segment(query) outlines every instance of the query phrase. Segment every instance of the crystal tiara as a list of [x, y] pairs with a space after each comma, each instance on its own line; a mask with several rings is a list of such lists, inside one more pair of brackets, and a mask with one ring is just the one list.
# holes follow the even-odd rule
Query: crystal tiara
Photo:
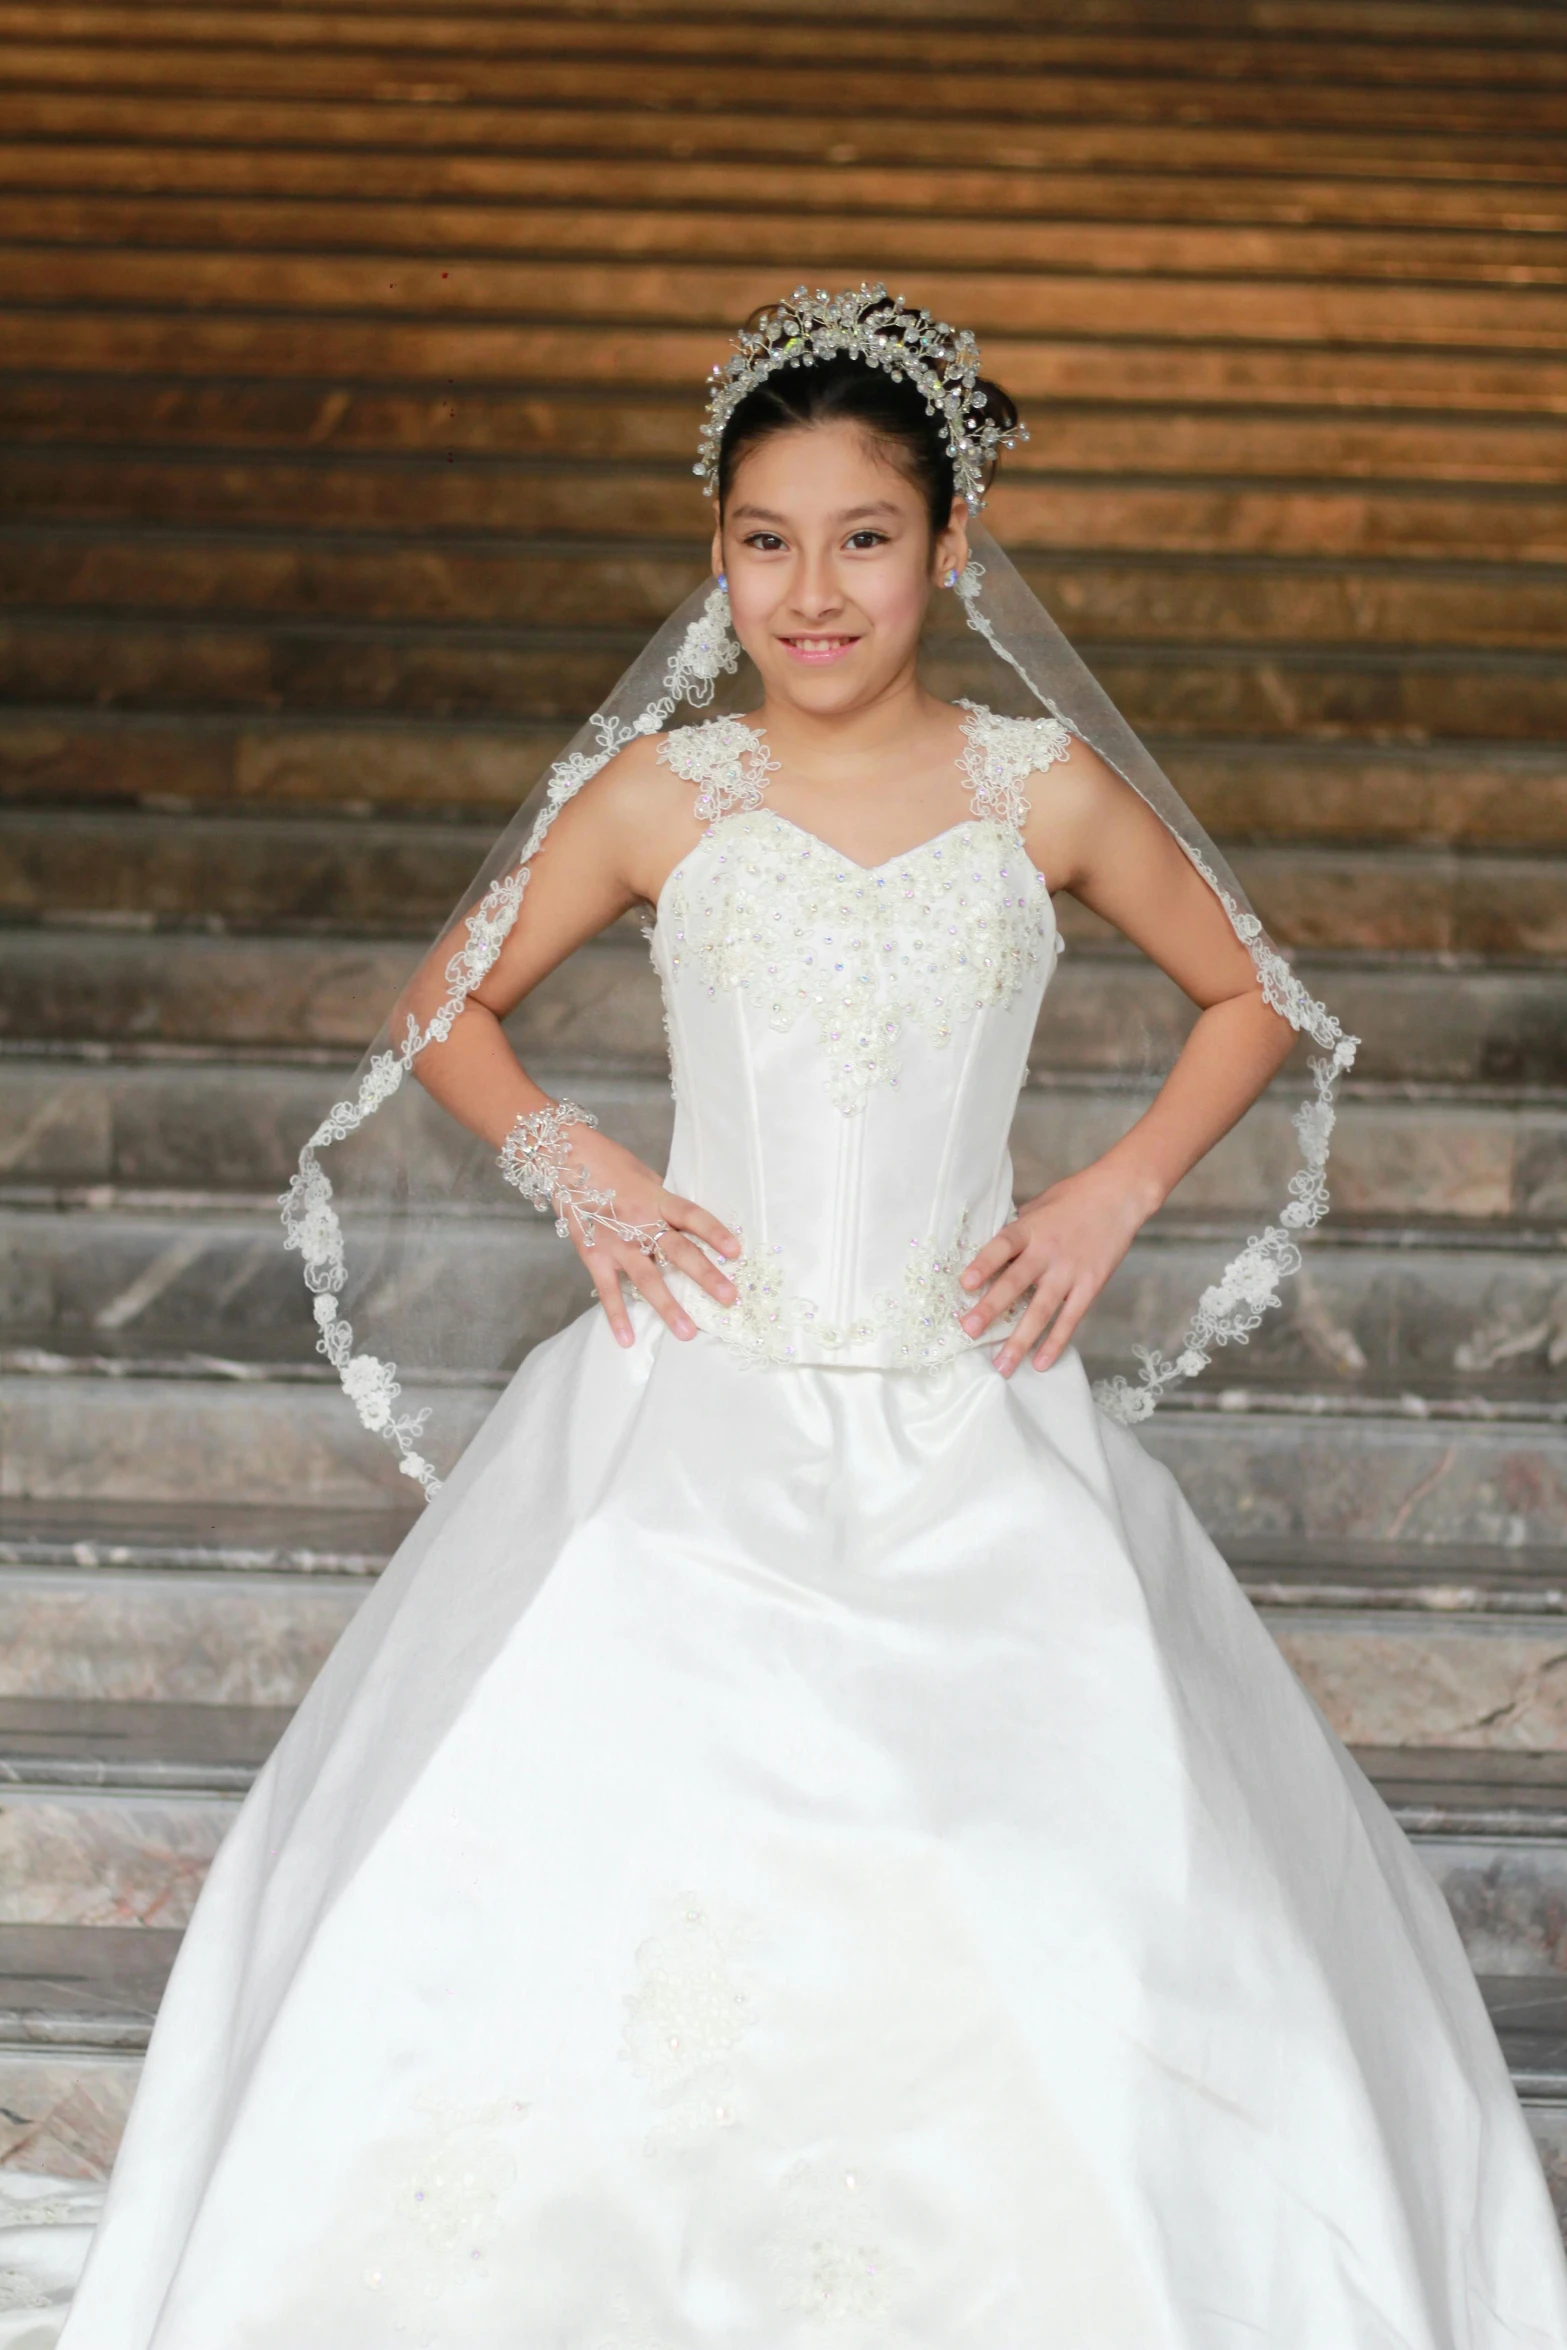
[[912, 310], [883, 286], [862, 284], [835, 297], [800, 286], [735, 337], [734, 356], [714, 366], [707, 419], [701, 431], [695, 472], [709, 497], [716, 491], [720, 443], [730, 416], [751, 391], [777, 371], [847, 354], [912, 384], [937, 420], [952, 464], [956, 490], [975, 511], [984, 504], [986, 468], [1001, 450], [1029, 437], [1021, 424], [1008, 429], [984, 413], [987, 397], [978, 387], [980, 352], [975, 336], [934, 319], [929, 309]]

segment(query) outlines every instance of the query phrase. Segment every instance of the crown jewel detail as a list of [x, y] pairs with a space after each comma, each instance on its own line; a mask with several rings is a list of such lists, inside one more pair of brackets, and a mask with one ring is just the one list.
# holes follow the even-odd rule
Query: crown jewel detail
[[833, 297], [802, 285], [734, 337], [734, 355], [713, 367], [707, 419], [700, 434], [696, 472], [710, 497], [716, 489], [721, 438], [734, 409], [760, 384], [779, 370], [849, 355], [911, 383], [937, 421], [952, 463], [956, 491], [977, 511], [984, 503], [986, 469], [1001, 451], [1028, 437], [1025, 427], [1005, 428], [984, 413], [987, 396], [979, 389], [980, 349], [974, 335], [935, 319], [929, 309], [912, 310], [882, 284], [863, 284]]

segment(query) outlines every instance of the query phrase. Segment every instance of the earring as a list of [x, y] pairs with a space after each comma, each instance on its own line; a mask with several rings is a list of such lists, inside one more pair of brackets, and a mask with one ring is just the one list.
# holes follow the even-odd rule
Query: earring
[[949, 567], [943, 577], [941, 585], [948, 589], [955, 587], [959, 576], [958, 567], [954, 565]]
[[720, 591], [727, 594], [728, 583], [726, 571], [722, 570], [717, 574], [717, 585]]

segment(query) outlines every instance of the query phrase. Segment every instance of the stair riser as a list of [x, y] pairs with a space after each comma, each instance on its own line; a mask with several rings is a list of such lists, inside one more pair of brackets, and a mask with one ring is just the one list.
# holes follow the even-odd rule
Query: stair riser
[[[0, 2167], [82, 2179], [107, 2179], [123, 2133], [140, 2070], [140, 2060], [130, 2056], [62, 2055], [55, 2057], [0, 2051]], [[1545, 2167], [1559, 2215], [1567, 2228], [1567, 2107], [1530, 2103], [1524, 2110]]]
[[[299, 1145], [346, 1083], [347, 1071], [166, 1064], [102, 1066], [13, 1060], [4, 1063], [0, 1099], [0, 1185], [22, 1190], [108, 1186], [264, 1195], [280, 1190], [294, 1171]], [[1334, 1140], [1331, 1196], [1340, 1213], [1532, 1218], [1555, 1225], [1567, 1211], [1567, 1111], [1462, 1100], [1423, 1102], [1350, 1098], [1341, 1105]], [[523, 1056], [549, 1089], [590, 1100], [611, 1133], [662, 1166], [672, 1114], [664, 1077], [626, 1079], [576, 1056], [585, 1042], [613, 1063], [662, 1048], [628, 991], [605, 993], [603, 1018], [577, 1020], [580, 998], [557, 1027], [540, 993], [536, 1020], [519, 1023]], [[1019, 1197], [1092, 1158], [1127, 1128], [1147, 1096], [1136, 1090], [1052, 1087], [1047, 1078], [1023, 1097], [1012, 1140]], [[1267, 1100], [1188, 1177], [1174, 1197], [1183, 1206], [1242, 1216], [1275, 1213], [1299, 1158], [1289, 1100]], [[1053, 1061], [1072, 1032], [1071, 1011], [1102, 1013], [1089, 984], [1075, 992], [1064, 973], [1045, 1023]], [[1138, 1027], [1133, 1016], [1105, 1043], [1125, 1045]], [[1102, 1040], [1092, 1033], [1079, 1039], [1085, 1052]]]
[[[1542, 1426], [1166, 1410], [1143, 1430], [1146, 1447], [1174, 1470], [1197, 1511], [1222, 1541], [1262, 1538], [1513, 1545], [1567, 1543], [1567, 1433]], [[390, 1447], [367, 1435], [335, 1383], [267, 1384], [194, 1379], [9, 1376], [0, 1382], [7, 1441], [0, 1468], [5, 1498], [189, 1503], [207, 1497], [230, 1503], [406, 1507], [410, 1493]], [[494, 1395], [447, 1388], [424, 1397], [410, 1384], [405, 1405], [435, 1404], [431, 1440], [438, 1452], [461, 1446], [486, 1414]], [[1361, 1743], [1387, 1742], [1357, 1731]]]
[[183, 1927], [188, 1921], [209, 1866], [239, 1806], [234, 1801], [200, 1798], [29, 1795], [0, 1793], [0, 1924]]
[[[680, 259], [465, 259], [443, 272], [438, 256], [100, 248], [0, 245], [0, 299], [14, 307], [124, 305], [165, 312], [284, 311], [306, 320], [314, 313], [516, 320], [518, 329], [555, 319], [659, 325], [674, 318], [724, 337], [759, 307], [786, 295], [796, 272], [776, 261]], [[1158, 335], [1176, 343], [1230, 338], [1288, 346], [1346, 342], [1373, 348], [1558, 352], [1567, 346], [1567, 299], [1557, 286], [1533, 287], [1525, 303], [1511, 286], [1328, 281], [1313, 286], [1309, 303], [1288, 280], [1100, 273], [1091, 266], [1035, 273], [923, 266], [900, 274], [906, 297], [985, 336]], [[844, 240], [834, 266], [848, 275], [881, 267], [874, 223], [859, 242]], [[1507, 130], [1567, 128], [1567, 91], [1543, 99], [1549, 122], [1507, 121]], [[949, 90], [957, 108], [973, 102], [966, 75], [924, 85]], [[854, 76], [834, 74], [834, 93], [851, 106]], [[1332, 106], [1371, 96], [1342, 87], [1326, 96]], [[1458, 93], [1427, 93], [1433, 112], [1454, 106]], [[1526, 109], [1530, 101], [1509, 95], [1497, 110]], [[1230, 94], [1238, 106], [1256, 102], [1251, 89]]]
[[[0, 535], [0, 609], [131, 617], [290, 623], [525, 630], [649, 630], [707, 574], [712, 514], [690, 477], [473, 468], [343, 468], [322, 474], [236, 462], [211, 479], [199, 464], [179, 467], [179, 499], [165, 494], [156, 461], [75, 461], [75, 479], [48, 491], [60, 459], [22, 454], [29, 503]], [[1069, 636], [1135, 644], [1388, 650], [1460, 649], [1472, 664], [1483, 650], [1560, 652], [1567, 507], [1560, 501], [1332, 494], [1018, 484], [996, 491], [996, 533]], [[950, 670], [969, 651], [960, 614], [933, 603], [933, 638]], [[15, 509], [0, 450], [0, 504]], [[984, 659], [964, 671], [983, 691]]]
[[[736, 202], [734, 164], [695, 159], [687, 130], [715, 144], [723, 118], [665, 125], [666, 160], [655, 153], [660, 118], [648, 111], [620, 119], [634, 135], [620, 139], [613, 112], [586, 119], [585, 127], [610, 134], [602, 153], [418, 151], [344, 151], [287, 145], [144, 144], [16, 142], [5, 153], [5, 185], [17, 189], [298, 199], [394, 199], [400, 211], [434, 215], [442, 200], [509, 206], [542, 199], [555, 207]], [[1503, 170], [1494, 184], [1475, 171], [1456, 179], [1378, 178], [1373, 142], [1365, 141], [1370, 177], [1342, 170], [1356, 137], [1335, 143], [1339, 176], [1292, 177], [1277, 145], [1266, 155], [1246, 133], [1231, 133], [1241, 144], [1224, 173], [1187, 172], [1179, 212], [1187, 223], [1441, 230], [1498, 234], [1506, 246], [1521, 236], [1567, 233], [1567, 202], [1546, 171], [1525, 179]], [[858, 209], [968, 217], [991, 225], [1003, 219], [1168, 223], [1170, 188], [1145, 151], [1120, 172], [1100, 148], [1093, 172], [1073, 171], [1069, 157], [1057, 153], [1049, 170], [990, 168], [968, 157], [939, 169], [914, 159], [853, 164], [839, 152], [827, 194]], [[745, 186], [751, 210], [823, 209], [821, 167], [768, 160], [758, 141], [745, 156]], [[1201, 127], [1164, 124], [1143, 134], [1153, 144], [1206, 137]], [[1051, 126], [1069, 148], [1081, 134], [1076, 125]], [[788, 119], [757, 126], [758, 132], [799, 131]], [[1410, 162], [1431, 162], [1415, 141]], [[1421, 67], [1444, 51], [1422, 48]], [[449, 246], [458, 240], [437, 232], [430, 241]]]
[[[542, 466], [492, 455], [479, 463], [446, 445], [418, 458], [300, 461], [253, 453], [179, 463], [142, 450], [115, 455], [0, 450], [0, 604], [200, 611], [281, 611], [525, 625], [633, 624], [675, 604], [704, 569], [712, 514], [691, 482], [689, 449], [675, 468]], [[1551, 578], [1473, 570], [1477, 548], [1491, 565], [1558, 566], [1567, 558], [1567, 504], [1547, 489], [1523, 500], [1466, 486], [1385, 491], [1378, 485], [1193, 485], [1065, 479], [1033, 484], [1007, 468], [994, 495], [993, 526], [1052, 610], [1099, 635], [1191, 639], [1205, 631], [1246, 640], [1557, 646], [1561, 642], [1560, 588]], [[223, 535], [238, 528], [306, 533], [298, 543], [168, 535], [185, 529]], [[1465, 566], [1464, 578], [1355, 568], [1387, 564]], [[591, 544], [562, 562], [559, 539], [630, 542], [613, 555]], [[1147, 570], [1103, 560], [1119, 553], [1167, 558]], [[320, 545], [320, 532], [355, 533], [369, 543]], [[1236, 559], [1257, 572], [1207, 565], [1207, 557]], [[449, 541], [508, 539], [503, 551]], [[1332, 559], [1346, 570], [1292, 570]], [[670, 542], [691, 553], [672, 565]]]
[[297, 1705], [366, 1593], [365, 1579], [232, 1573], [105, 1571], [83, 1573], [0, 1569], [0, 1691], [3, 1695], [221, 1705]]
[[47, 2053], [0, 2049], [0, 2167], [77, 2179], [107, 2179], [127, 2120], [141, 2067], [139, 2056], [107, 2054]]
[[[511, 625], [487, 630], [392, 624], [352, 628], [342, 623], [73, 618], [16, 614], [0, 624], [0, 706], [76, 705], [96, 709], [337, 717], [345, 713], [424, 720], [580, 720], [602, 702], [644, 641], [644, 627], [592, 642], [551, 643]], [[1426, 654], [1228, 649], [1201, 640], [1142, 650], [1089, 638], [1078, 645], [1111, 696], [1141, 732], [1293, 740], [1372, 736], [1421, 748], [1430, 741], [1524, 744], [1567, 737], [1567, 678], [1549, 657], [1434, 650]], [[940, 644], [924, 668], [928, 684], [946, 699], [996, 692], [995, 670], [986, 657]], [[648, 625], [668, 614], [668, 598], [649, 597]]]
[[[568, 739], [560, 726], [327, 725], [99, 716], [90, 712], [0, 711], [0, 800], [157, 806], [481, 810], [494, 830], [511, 817]], [[1513, 750], [1441, 748], [1401, 753], [1363, 744], [1181, 744], [1155, 745], [1183, 795], [1211, 832], [1257, 842], [1298, 840], [1487, 846], [1567, 847], [1567, 758], [1549, 745]]]
[[[455, 399], [396, 385], [219, 382], [185, 385], [11, 375], [0, 381], [0, 440], [27, 447], [214, 450], [276, 459], [320, 454], [360, 457], [558, 458], [681, 466], [692, 461], [689, 404], [635, 388], [563, 395], [463, 382]], [[1317, 415], [1217, 415], [1171, 405], [1158, 421], [1158, 470], [1162, 476], [1289, 477], [1309, 480], [1560, 486], [1567, 470], [1561, 427], [1484, 416], [1463, 421], [1363, 414], [1329, 421]], [[384, 156], [346, 163], [328, 155], [132, 149], [97, 157], [92, 150], [11, 146], [0, 165], [8, 185], [53, 172], [79, 186], [103, 168], [121, 177], [212, 173], [361, 171], [373, 178]], [[1015, 484], [1037, 474], [1145, 474], [1151, 450], [1147, 423], [1096, 404], [1076, 409], [1064, 401], [1052, 405], [1049, 433], [1008, 453], [1005, 475]], [[1431, 207], [1526, 201], [1542, 229], [1567, 232], [1567, 199], [1550, 187], [1508, 190], [1426, 184], [1418, 200]], [[1187, 183], [1182, 206], [1228, 199], [1258, 215], [1290, 201], [1290, 183]], [[1296, 190], [1296, 202], [1364, 206], [1408, 200], [1407, 186], [1365, 182], [1352, 191], [1327, 182]], [[1020, 174], [943, 174], [939, 189], [982, 189], [995, 207], [1024, 197]], [[476, 159], [465, 167], [475, 176], [530, 169], [529, 157]], [[461, 158], [394, 164], [415, 181], [423, 171], [463, 173]], [[1157, 181], [1125, 182], [1116, 195], [1128, 204], [1159, 201]], [[1048, 191], [1064, 207], [1096, 184], [1062, 177]], [[398, 217], [421, 225], [429, 216], [399, 187]], [[613, 165], [586, 166], [596, 190], [614, 175]]]
[[[366, 1591], [364, 1581], [259, 1576], [6, 1570], [0, 1574], [0, 1627], [4, 1633], [0, 1688], [5, 1695], [172, 1703], [293, 1705], [299, 1703]], [[1567, 1751], [1567, 1629], [1559, 1619], [1458, 1623], [1415, 1615], [1263, 1613], [1282, 1651], [1344, 1739], [1358, 1743], [1458, 1746], [1478, 1750]], [[1454, 1893], [1469, 1902], [1475, 1935], [1497, 1931], [1495, 1901], [1487, 1910], [1473, 1884]], [[1507, 1897], [1534, 1916], [1515, 1885]], [[84, 1861], [74, 1879], [85, 1884], [91, 1873]]]
[[[238, 1811], [238, 1798], [8, 1792], [0, 1797], [0, 1924], [179, 1928], [188, 1923], [208, 1867]], [[1417, 1838], [1414, 1848], [1446, 1896], [1477, 1974], [1533, 1977], [1567, 1972], [1567, 1850], [1560, 1843]]]
[[[280, 1227], [257, 1216], [0, 1211], [0, 1330], [6, 1347], [125, 1357], [208, 1355], [258, 1363], [319, 1361], [298, 1259], [282, 1249]], [[1242, 1386], [1259, 1377], [1373, 1378], [1439, 1394], [1461, 1377], [1482, 1374], [1485, 1394], [1498, 1400], [1523, 1381], [1532, 1393], [1567, 1362], [1567, 1251], [1377, 1246], [1336, 1242], [1330, 1225], [1246, 1346], [1220, 1355], [1218, 1377]], [[548, 1227], [522, 1210], [504, 1223], [448, 1225], [420, 1255], [421, 1277], [450, 1302], [474, 1337], [478, 1365], [537, 1343], [593, 1302], [587, 1277]], [[1085, 1322], [1079, 1344], [1093, 1364], [1117, 1366], [1152, 1332], [1173, 1342], [1223, 1258], [1246, 1237], [1239, 1226], [1226, 1243], [1151, 1237], [1137, 1244]], [[649, 1101], [642, 1117], [616, 1117], [615, 1130], [657, 1157], [657, 1107]], [[355, 1311], [368, 1335], [375, 1331], [374, 1290]], [[376, 1244], [373, 1226], [363, 1236], [367, 1263]]]
[[[27, 1041], [70, 1040], [338, 1047], [352, 1060], [369, 1040], [421, 953], [418, 940], [88, 930], [65, 937], [51, 925], [0, 931], [0, 1033]], [[1298, 956], [1297, 971], [1361, 1040], [1354, 1080], [1444, 1085], [1567, 1085], [1567, 970], [1450, 968], [1320, 957]], [[1140, 958], [1098, 953], [1083, 939], [1058, 967], [1043, 1009], [1031, 1059], [1035, 1071], [1140, 1073], [1168, 1058], [1189, 1027], [1192, 1011], [1177, 989]], [[657, 979], [634, 934], [623, 933], [582, 948], [534, 991], [511, 1023], [520, 1050], [557, 1060], [636, 1067], [662, 1081], [667, 1057]], [[5, 1076], [30, 1106], [45, 1098], [39, 1089], [78, 1082], [62, 1063], [25, 1073], [13, 1062]], [[185, 1100], [214, 1079], [206, 1070], [186, 1079]], [[144, 1072], [137, 1083], [177, 1085], [175, 1077]], [[0, 1100], [0, 1134], [18, 1131]], [[1464, 1114], [1483, 1123], [1491, 1110], [1476, 1102]]]
[[[0, 913], [20, 922], [71, 915], [368, 930], [432, 932], [461, 900], [493, 842], [489, 827], [368, 820], [327, 822], [299, 819], [97, 815], [14, 806], [0, 812]], [[1239, 847], [1235, 867], [1269, 927], [1286, 943], [1315, 948], [1567, 958], [1567, 866], [1559, 856]], [[1061, 922], [1068, 938], [1101, 935], [1104, 928], [1064, 899]]]

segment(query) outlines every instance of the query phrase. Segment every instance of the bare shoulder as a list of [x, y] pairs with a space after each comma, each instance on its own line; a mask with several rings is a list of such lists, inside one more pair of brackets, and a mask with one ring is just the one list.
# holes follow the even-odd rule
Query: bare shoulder
[[690, 804], [690, 788], [660, 757], [666, 734], [640, 736], [616, 752], [573, 796], [560, 813], [559, 824], [586, 835], [604, 832], [621, 839], [651, 823], [656, 826]]
[[1141, 834], [1145, 825], [1162, 836], [1163, 827], [1129, 783], [1092, 747], [1073, 735], [1067, 754], [1029, 782], [1030, 810], [1024, 836], [1032, 858], [1050, 878], [1052, 888], [1076, 889], [1104, 856], [1123, 852], [1129, 834]]
[[703, 828], [694, 813], [693, 784], [662, 758], [665, 733], [638, 737], [615, 753], [563, 809], [555, 827], [573, 863], [580, 859], [615, 876], [632, 900], [654, 900], [667, 873], [695, 843]]

